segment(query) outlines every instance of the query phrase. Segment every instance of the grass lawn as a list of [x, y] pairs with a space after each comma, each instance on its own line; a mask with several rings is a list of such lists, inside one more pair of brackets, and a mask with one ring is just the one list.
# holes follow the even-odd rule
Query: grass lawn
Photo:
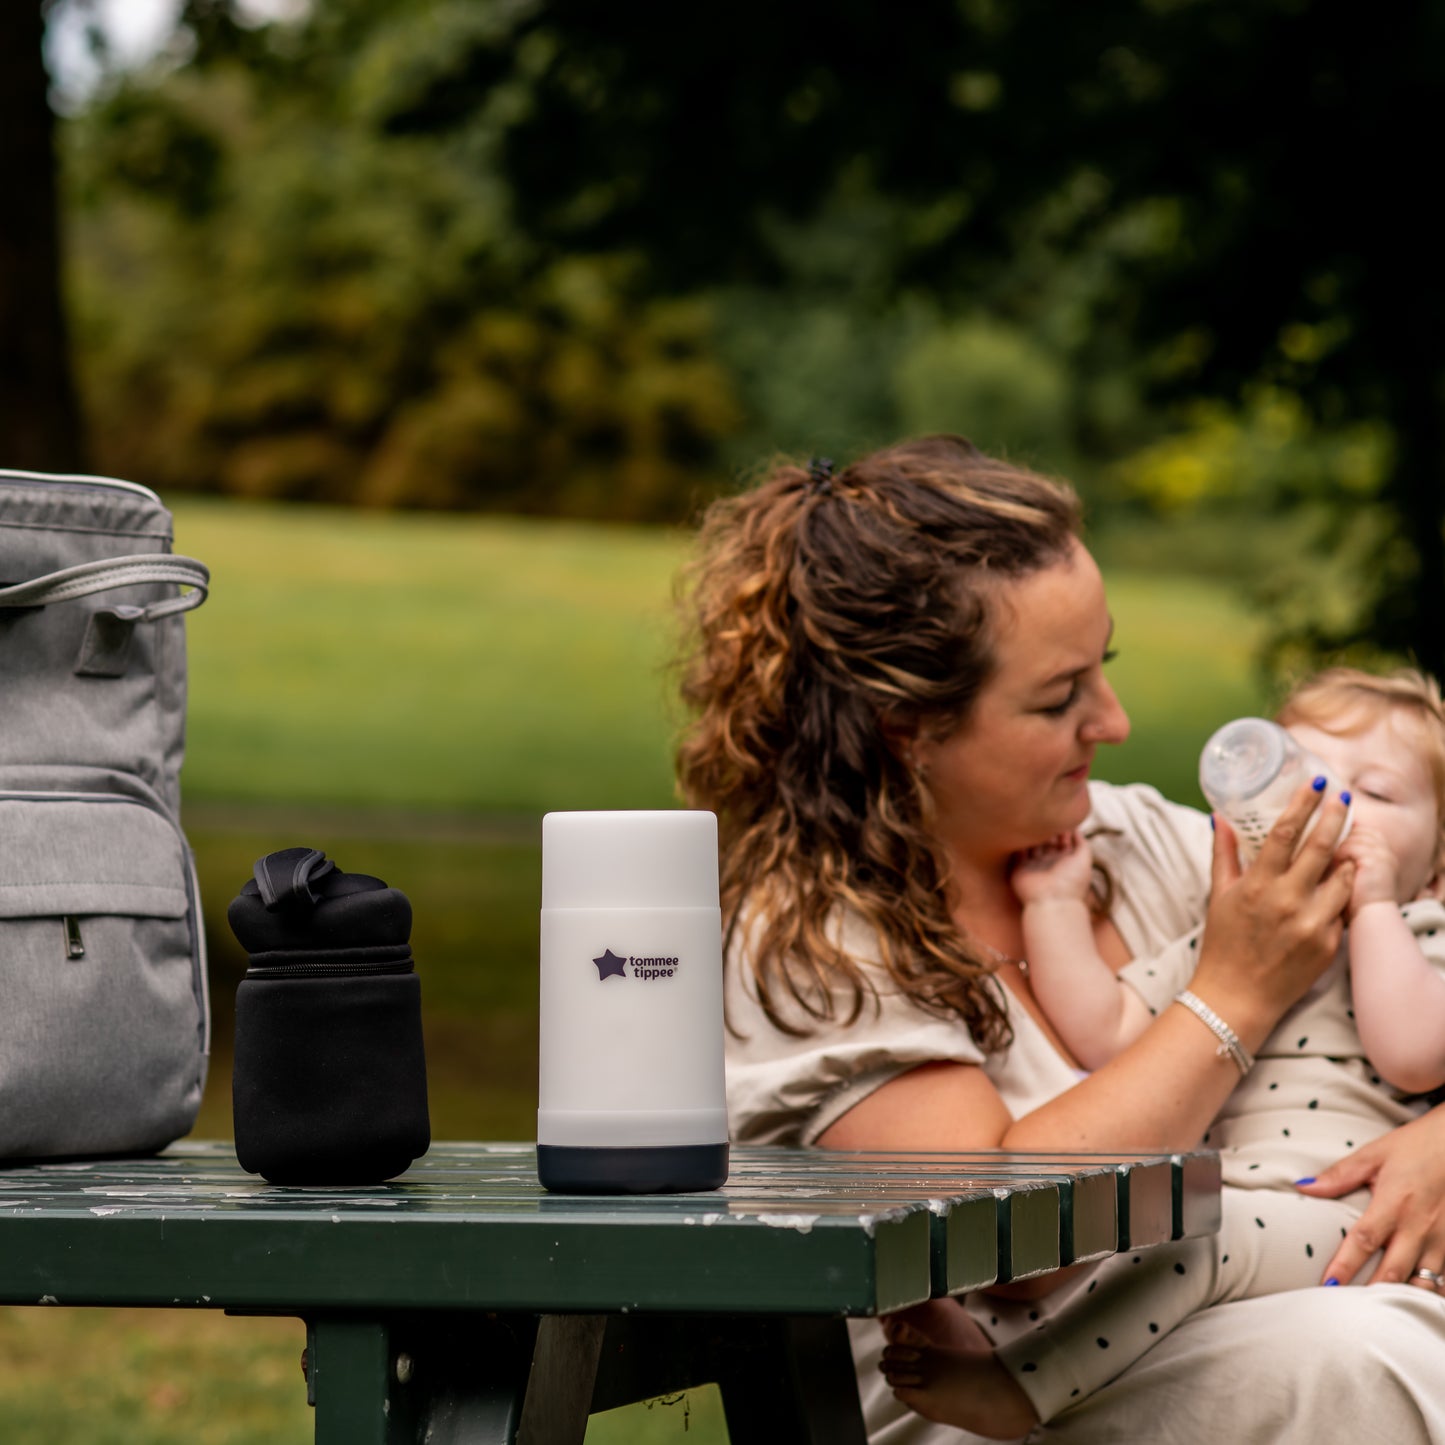
[[[191, 696], [184, 792], [210, 938], [216, 1050], [198, 1135], [227, 1137], [233, 991], [246, 965], [224, 922], [225, 907], [263, 852], [300, 843], [322, 848], [348, 870], [375, 873], [407, 891], [415, 910], [414, 944], [423, 993], [434, 1136], [532, 1138], [536, 1095], [536, 916], [540, 887], [539, 816], [548, 809], [670, 806], [670, 583], [685, 544], [670, 532], [462, 517], [393, 516], [188, 499], [176, 504], [177, 548], [211, 565], [215, 591], [190, 621]], [[310, 1440], [311, 1425], [297, 1362], [304, 1336], [300, 1324], [187, 1313], [0, 1309], [0, 1437], [9, 1445], [162, 1445], [177, 1440], [243, 1445]], [[1109, 577], [1119, 656], [1110, 673], [1136, 724], [1130, 743], [1099, 757], [1100, 777], [1152, 781], [1173, 797], [1196, 802], [1195, 761], [1207, 734], [1230, 717], [1266, 706], [1249, 668], [1255, 625], [1216, 585], [1128, 572]], [[715, 1392], [694, 1391], [682, 1402], [595, 1417], [589, 1445], [659, 1445], [675, 1439], [711, 1445], [726, 1439]]]
[[[231, 1317], [210, 1310], [0, 1309], [0, 1437], [9, 1445], [309, 1445], [315, 1430], [300, 1364], [306, 1329], [299, 1320]], [[725, 1445], [728, 1439], [719, 1391], [706, 1385], [681, 1394], [606, 1412], [590, 1420], [585, 1445]]]
[[177, 549], [207, 561], [213, 572], [212, 597], [188, 624], [192, 665], [186, 792], [193, 798], [353, 804], [450, 812], [530, 813], [551, 808], [668, 805], [671, 799], [664, 665], [670, 636], [669, 583], [680, 552], [679, 538], [667, 532], [447, 516], [385, 515], [298, 507], [188, 501], [176, 507]]

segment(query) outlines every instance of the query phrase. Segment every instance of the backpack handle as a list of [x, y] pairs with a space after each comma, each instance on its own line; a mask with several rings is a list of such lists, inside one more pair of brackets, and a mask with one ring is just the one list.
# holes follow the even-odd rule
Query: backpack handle
[[0, 588], [0, 609], [41, 607], [120, 587], [153, 583], [169, 583], [194, 589], [173, 599], [156, 602], [142, 610], [137, 620], [151, 621], [196, 607], [206, 600], [211, 575], [206, 565], [191, 557], [158, 553], [103, 559], [66, 568], [32, 580]]

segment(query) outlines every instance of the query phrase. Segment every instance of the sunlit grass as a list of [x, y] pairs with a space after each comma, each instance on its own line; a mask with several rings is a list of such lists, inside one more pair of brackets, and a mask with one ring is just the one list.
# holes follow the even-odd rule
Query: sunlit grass
[[670, 581], [683, 546], [678, 536], [663, 531], [445, 516], [385, 515], [275, 505], [187, 501], [177, 507], [177, 550], [198, 556], [213, 569], [212, 599], [190, 620], [191, 698], [186, 790], [189, 797], [395, 805], [434, 810], [525, 812], [553, 807], [666, 806], [672, 799], [665, 662], [671, 647]]
[[302, 1445], [313, 1438], [314, 1425], [299, 1364], [306, 1330], [298, 1319], [229, 1318], [218, 1312], [46, 1308], [0, 1309], [0, 1436], [10, 1445]]

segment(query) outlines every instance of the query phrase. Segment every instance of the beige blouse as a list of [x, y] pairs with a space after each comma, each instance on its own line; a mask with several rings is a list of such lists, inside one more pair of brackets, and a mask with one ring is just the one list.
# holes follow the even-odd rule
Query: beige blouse
[[[928, 1013], [897, 992], [878, 968], [878, 998], [853, 1025], [823, 1024], [802, 1038], [791, 1037], [774, 1028], [759, 1006], [747, 964], [748, 929], [739, 927], [728, 962], [725, 990], [728, 1023], [727, 1084], [732, 1136], [739, 1142], [809, 1144], [868, 1094], [911, 1068], [927, 1062], [949, 1061], [981, 1065], [1015, 1118], [1031, 1111], [1077, 1082], [1079, 1076], [1022, 1008], [1008, 1010], [1015, 1040], [1005, 1052], [985, 1057], [960, 1022]], [[1083, 830], [1114, 883], [1113, 921], [1135, 961], [1124, 970], [1125, 979], [1143, 966], [1175, 971], [1174, 952], [1190, 948], [1187, 935], [1203, 915], [1210, 880], [1211, 830], [1207, 815], [1169, 802], [1148, 785], [1114, 786], [1091, 783], [1092, 812]], [[870, 932], [858, 919], [843, 923], [849, 951], [864, 964], [877, 955]]]

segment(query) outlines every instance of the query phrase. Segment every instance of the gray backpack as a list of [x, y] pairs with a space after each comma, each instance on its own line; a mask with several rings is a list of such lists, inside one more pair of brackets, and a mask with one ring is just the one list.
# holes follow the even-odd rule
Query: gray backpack
[[184, 611], [205, 600], [209, 571], [194, 559], [173, 556], [171, 516], [151, 490], [119, 480], [0, 471], [0, 1159], [153, 1152], [190, 1130], [200, 1102], [209, 1051], [209, 1013], [203, 935], [192, 857], [179, 822], [179, 771], [183, 755], [186, 693]]

